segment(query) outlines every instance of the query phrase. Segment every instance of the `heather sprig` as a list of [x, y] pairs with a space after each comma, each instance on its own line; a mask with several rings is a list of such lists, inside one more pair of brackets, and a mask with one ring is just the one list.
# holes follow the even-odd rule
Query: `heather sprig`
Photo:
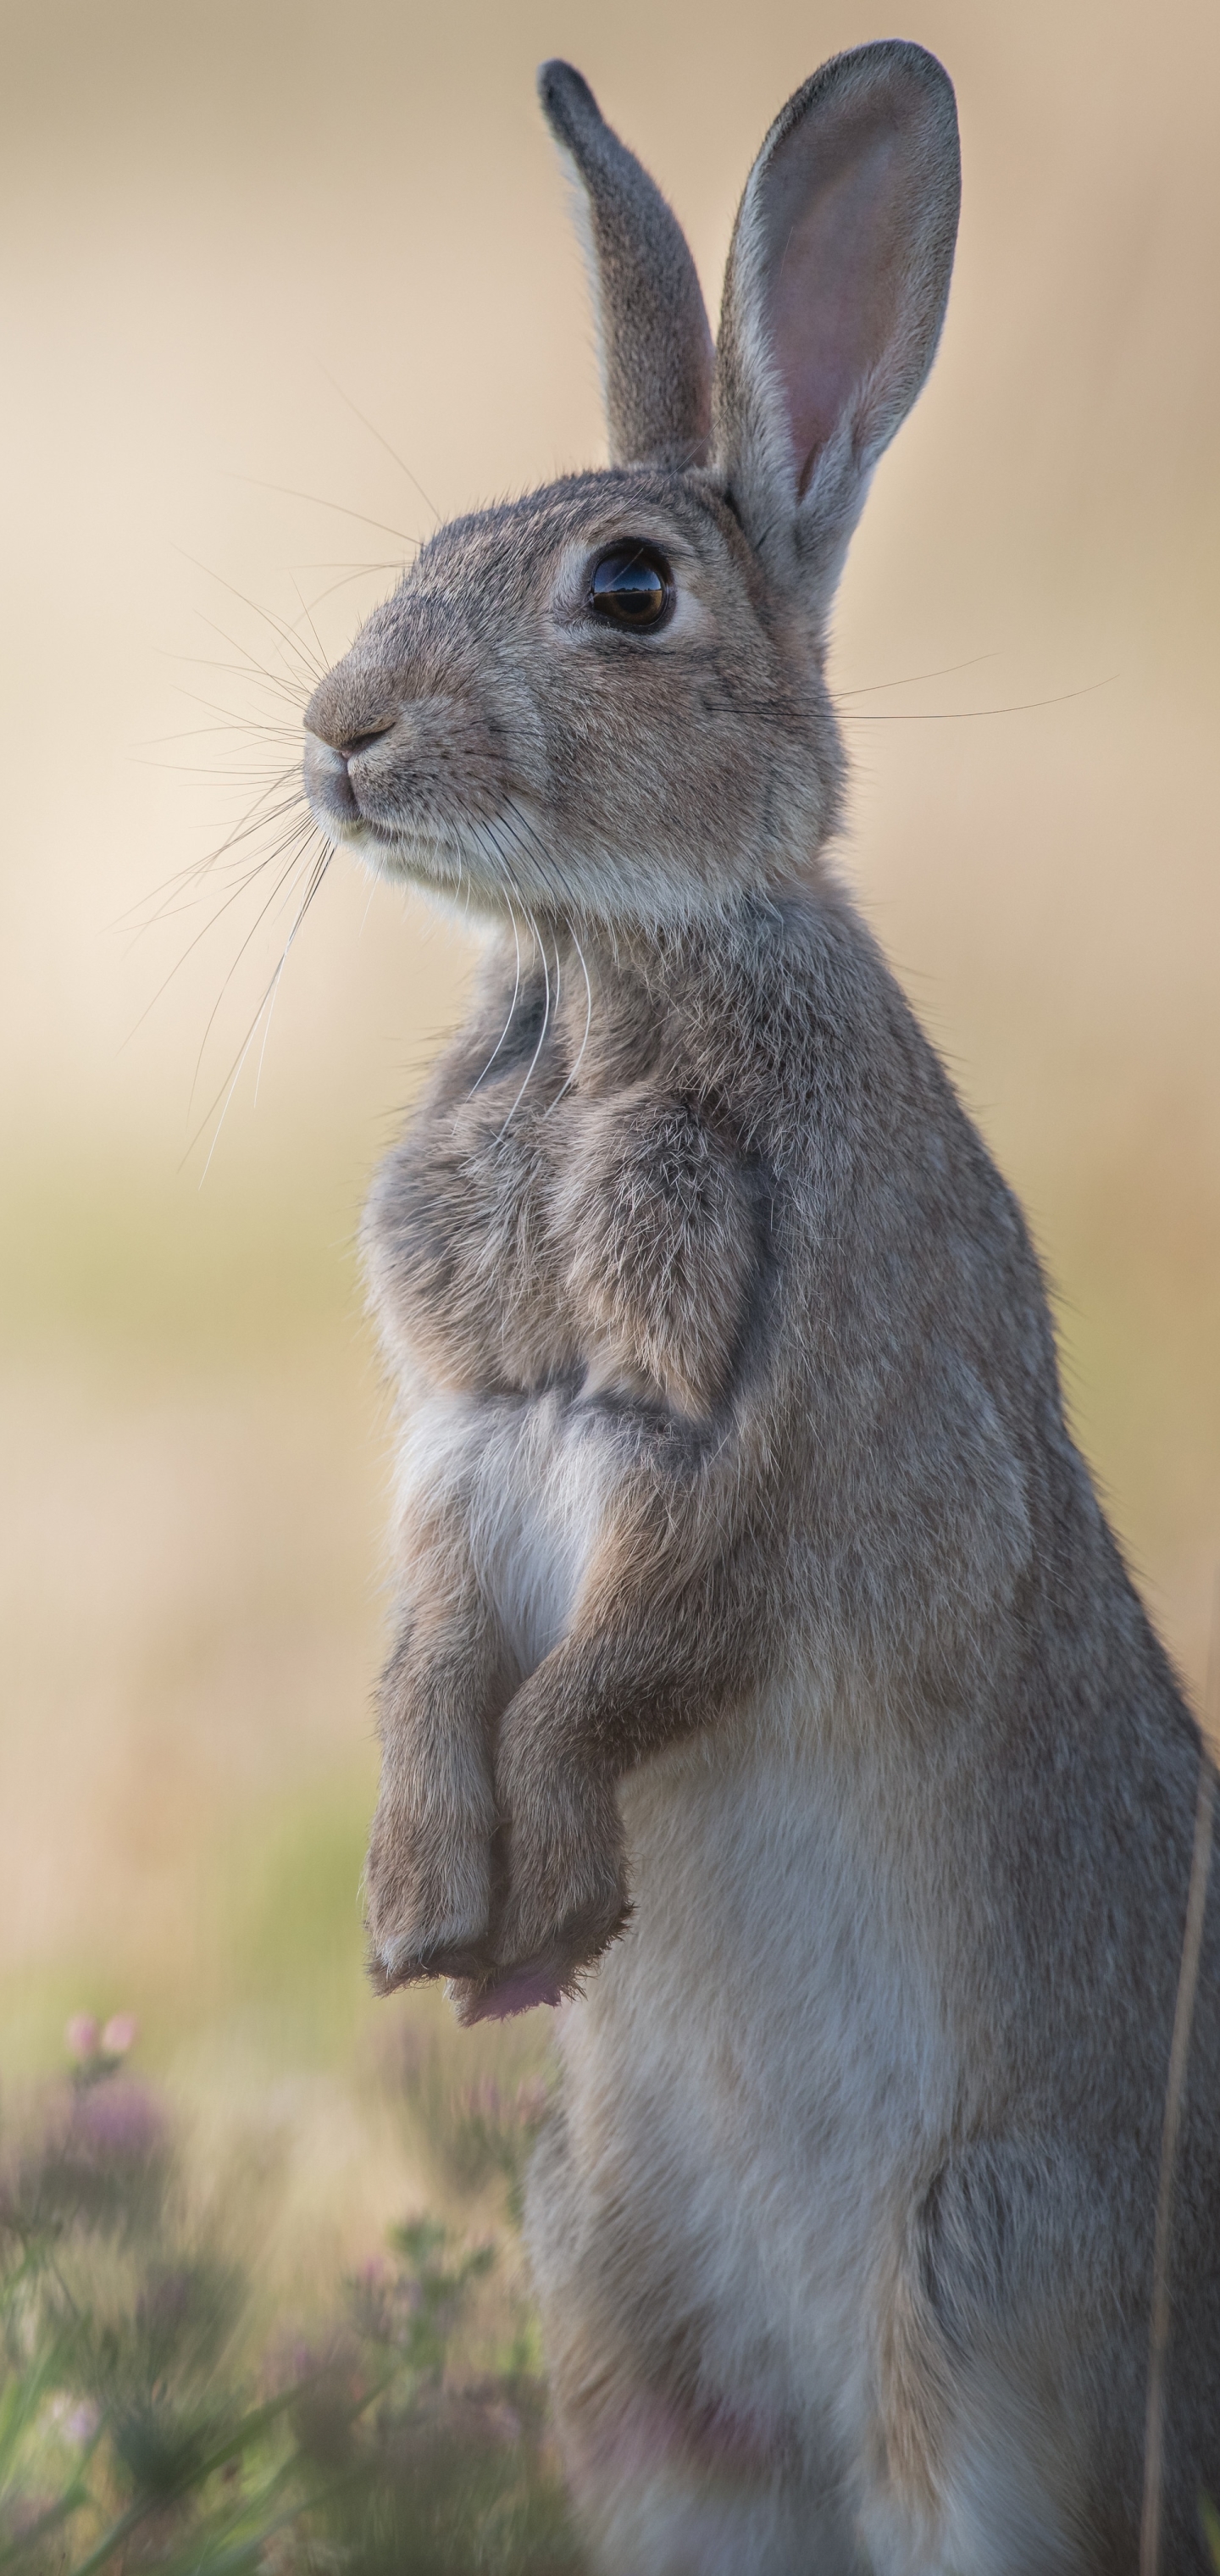
[[[100, 2029], [82, 2015], [68, 2027], [72, 2076], [43, 2103], [36, 2135], [12, 2151], [0, 2179], [0, 2576], [101, 2576], [102, 2569], [184, 2576], [286, 2576], [339, 2569], [354, 2576], [573, 2576], [577, 2563], [547, 2437], [543, 2386], [523, 2365], [521, 2344], [478, 2352], [471, 2297], [501, 2259], [498, 2241], [467, 2242], [433, 2216], [416, 2216], [391, 2230], [384, 2255], [338, 2288], [323, 2332], [255, 2335], [249, 2271], [191, 2216], [178, 2137], [164, 2101], [125, 2069], [136, 2031], [123, 2015]], [[483, 2105], [490, 2133], [523, 2125], [515, 2103], [493, 2121]], [[507, 2148], [489, 2161], [505, 2172]]]

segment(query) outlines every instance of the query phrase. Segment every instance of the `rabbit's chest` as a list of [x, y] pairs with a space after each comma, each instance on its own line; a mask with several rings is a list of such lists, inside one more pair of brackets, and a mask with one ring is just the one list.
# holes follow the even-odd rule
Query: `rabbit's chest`
[[596, 1105], [575, 1100], [513, 1133], [500, 1133], [482, 1103], [465, 1102], [441, 1128], [407, 1138], [378, 1183], [367, 1232], [372, 1280], [386, 1341], [400, 1362], [455, 1390], [489, 1396], [583, 1390], [694, 1416], [709, 1415], [731, 1367], [749, 1287], [756, 1232], [751, 1179], [688, 1106], [630, 1094]]
[[410, 1389], [398, 1458], [399, 1499], [405, 1518], [453, 1514], [460, 1520], [480, 1587], [495, 1610], [499, 1629], [523, 1674], [534, 1669], [565, 1632], [584, 1573], [603, 1526], [619, 1468], [615, 1426], [602, 1410], [552, 1389], [532, 1397], [476, 1396], [420, 1380]]

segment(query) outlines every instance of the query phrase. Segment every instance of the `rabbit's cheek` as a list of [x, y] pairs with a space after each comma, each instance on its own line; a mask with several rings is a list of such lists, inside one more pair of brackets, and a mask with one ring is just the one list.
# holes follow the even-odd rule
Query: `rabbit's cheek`
[[502, 797], [502, 768], [495, 731], [476, 704], [462, 696], [433, 696], [404, 705], [394, 724], [349, 758], [349, 774], [359, 812], [369, 822], [392, 832], [410, 834], [421, 825], [460, 827], [463, 821], [485, 819], [493, 815]]

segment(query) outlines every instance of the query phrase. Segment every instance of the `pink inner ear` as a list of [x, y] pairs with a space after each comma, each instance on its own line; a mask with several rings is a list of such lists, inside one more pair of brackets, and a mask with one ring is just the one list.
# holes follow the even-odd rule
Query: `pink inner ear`
[[806, 489], [818, 456], [842, 418], [858, 412], [870, 378], [891, 347], [899, 319], [902, 266], [903, 137], [888, 119], [871, 133], [845, 133], [818, 151], [818, 168], [809, 170], [801, 127], [780, 149], [772, 166], [767, 231], [775, 265], [766, 305], [769, 336], [785, 399], [800, 494]]

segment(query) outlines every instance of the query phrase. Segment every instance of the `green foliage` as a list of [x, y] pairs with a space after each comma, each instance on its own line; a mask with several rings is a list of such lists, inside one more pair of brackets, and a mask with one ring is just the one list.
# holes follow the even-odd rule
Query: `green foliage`
[[527, 2155], [548, 2108], [548, 2084], [508, 2030], [503, 2032], [492, 2064], [493, 2039], [484, 2039], [484, 2070], [473, 2084], [454, 2086], [448, 2052], [442, 2044], [407, 2046], [400, 2072], [401, 2091], [418, 2145], [430, 2159], [440, 2181], [460, 2195], [477, 2195], [493, 2182], [506, 2186], [509, 2220], [519, 2225]]
[[1200, 2517], [1205, 2540], [1212, 2563], [1220, 2576], [1220, 2515], [1208, 2497], [1200, 2499]]
[[[431, 2216], [392, 2229], [385, 2257], [345, 2284], [328, 2327], [306, 2343], [281, 2330], [269, 2349], [252, 2335], [250, 2277], [192, 2214], [177, 2143], [163, 2103], [98, 2052], [42, 2106], [35, 2135], [10, 2153], [0, 2184], [0, 2576], [96, 2576], [101, 2569], [175, 2576], [313, 2576], [576, 2576], [577, 2560], [548, 2438], [542, 2382], [528, 2366], [528, 2324], [492, 2334], [477, 2315], [480, 2288], [505, 2268], [505, 2240], [465, 2243]], [[537, 2105], [486, 2094], [449, 2110], [472, 2187], [496, 2173], [514, 2184]]]

